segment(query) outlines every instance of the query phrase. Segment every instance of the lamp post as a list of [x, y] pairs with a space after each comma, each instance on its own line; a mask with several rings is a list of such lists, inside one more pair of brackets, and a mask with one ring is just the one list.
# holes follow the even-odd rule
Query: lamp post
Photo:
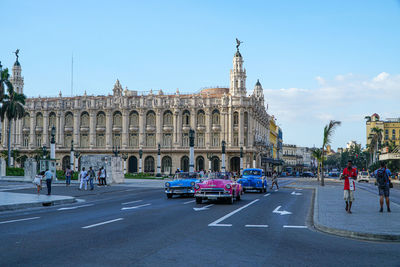
[[257, 155], [255, 152], [253, 155], [253, 168], [256, 168], [256, 159]]
[[123, 153], [121, 157], [122, 157], [123, 161], [124, 174], [128, 173], [127, 172], [126, 163], [127, 158], [128, 160], [128, 154], [124, 153]]
[[70, 170], [73, 171], [74, 169], [74, 151], [73, 144], [73, 140], [71, 140], [71, 144], [70, 157]]
[[240, 175], [243, 175], [243, 147], [240, 147]]
[[158, 143], [157, 159], [157, 172], [156, 177], [161, 177], [161, 154], [160, 143]]
[[43, 159], [46, 159], [47, 151], [47, 147], [44, 145], [42, 148], [43, 155]]
[[113, 152], [115, 157], [118, 157], [118, 155], [120, 152], [120, 151], [118, 146], [113, 146], [112, 148], [112, 152]]
[[73, 154], [75, 154], [76, 163], [75, 161], [76, 165], [75, 163], [75, 170], [76, 172], [79, 171], [78, 166], [79, 168], [78, 160], [81, 153], [77, 151]]
[[142, 161], [143, 151], [141, 147], [139, 150], [139, 173], [142, 173]]
[[55, 156], [55, 134], [56, 130], [54, 124], [51, 129], [51, 134], [50, 155], [50, 159], [53, 159], [57, 158]]
[[223, 173], [226, 172], [225, 161], [225, 143], [226, 145], [225, 141], [222, 141], [222, 159], [221, 170]]
[[212, 153], [208, 153], [207, 151], [207, 158], [209, 162], [209, 167], [208, 168], [211, 173], [211, 160], [213, 156], [213, 154]]
[[192, 129], [190, 129], [189, 132], [189, 142], [190, 146], [189, 163], [189, 173], [194, 173], [194, 145], [195, 131]]

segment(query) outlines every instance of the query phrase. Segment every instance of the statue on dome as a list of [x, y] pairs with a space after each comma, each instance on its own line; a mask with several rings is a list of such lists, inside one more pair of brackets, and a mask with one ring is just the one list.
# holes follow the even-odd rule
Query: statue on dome
[[14, 53], [16, 56], [16, 61], [18, 61], [19, 55], [18, 56], [19, 52], [19, 49], [17, 49]]
[[236, 46], [237, 50], [239, 50], [239, 47], [241, 43], [244, 43], [236, 38], [237, 45]]

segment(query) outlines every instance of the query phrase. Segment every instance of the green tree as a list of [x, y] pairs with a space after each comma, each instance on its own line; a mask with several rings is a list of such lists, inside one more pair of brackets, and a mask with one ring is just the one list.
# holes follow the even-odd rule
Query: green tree
[[317, 179], [319, 182], [320, 176], [320, 167], [322, 163], [322, 150], [317, 148], [312, 150], [312, 154], [313, 158], [317, 160], [318, 164], [317, 175]]
[[7, 144], [8, 154], [8, 166], [12, 165], [11, 164], [11, 131], [12, 121], [14, 120], [20, 119], [24, 116], [25, 112], [24, 106], [26, 97], [24, 94], [20, 94], [14, 91], [12, 84], [10, 82], [6, 82], [8, 91], [8, 94], [3, 95], [2, 101], [2, 105], [0, 109], [0, 117], [2, 122], [6, 117], [8, 121], [8, 140]]
[[371, 129], [371, 133], [368, 138], [370, 141], [371, 150], [373, 154], [372, 164], [376, 162], [376, 155], [380, 148], [383, 134], [383, 129], [375, 127]]
[[1, 61], [0, 64], [0, 101], [2, 101], [4, 97], [5, 91], [6, 86], [8, 88], [12, 87], [12, 85], [10, 81], [9, 80], [10, 75], [9, 74], [8, 68], [7, 68], [3, 70], [2, 68]]
[[[324, 128], [323, 140], [322, 147], [322, 159], [324, 158], [325, 154], [325, 150], [328, 145], [331, 144], [331, 140], [336, 127], [341, 125], [341, 122], [339, 121], [331, 120]], [[323, 164], [323, 160], [321, 163], [321, 169], [322, 173], [321, 178], [321, 186], [324, 186]]]

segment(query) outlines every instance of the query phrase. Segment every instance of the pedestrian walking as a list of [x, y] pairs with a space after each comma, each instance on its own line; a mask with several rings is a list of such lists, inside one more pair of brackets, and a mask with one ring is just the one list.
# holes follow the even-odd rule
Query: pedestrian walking
[[279, 187], [278, 182], [278, 176], [276, 171], [274, 170], [272, 174], [272, 181], [271, 188], [269, 189], [273, 189], [274, 183], [276, 186], [278, 191]]
[[42, 172], [41, 172], [35, 176], [34, 181], [33, 179], [33, 183], [36, 185], [37, 189], [37, 194], [40, 195], [40, 192], [42, 188], [42, 181], [44, 174], [43, 170]]
[[44, 174], [45, 178], [46, 178], [46, 182], [47, 190], [48, 191], [47, 195], [51, 195], [51, 186], [53, 177], [53, 173], [48, 169], [47, 168]]
[[390, 183], [391, 185], [390, 178], [389, 178], [391, 174], [390, 170], [386, 168], [386, 163], [382, 161], [380, 164], [381, 167], [377, 170], [375, 172], [376, 181], [378, 185], [379, 194], [380, 200], [379, 198], [380, 208], [379, 212], [383, 212], [383, 198], [385, 197], [386, 202], [387, 212], [391, 212], [390, 207], [389, 195], [390, 191]]
[[71, 182], [72, 170], [68, 167], [67, 167], [65, 172], [66, 186], [69, 186]]
[[351, 211], [352, 204], [354, 201], [355, 181], [357, 178], [357, 171], [356, 169], [352, 167], [352, 161], [350, 160], [349, 159], [347, 167], [343, 170], [343, 173], [341, 179], [344, 179], [344, 198], [346, 205], [345, 209], [349, 214], [353, 213]]
[[100, 172], [100, 183], [101, 185], [105, 185], [106, 187], [107, 183], [106, 181], [107, 175], [106, 171], [104, 167], [101, 167]]
[[94, 185], [93, 181], [95, 178], [95, 173], [93, 169], [91, 168], [93, 167], [90, 167], [88, 173], [89, 180], [90, 186], [90, 190], [94, 190]]
[[83, 166], [82, 170], [79, 175], [80, 183], [79, 190], [81, 190], [83, 186], [84, 183], [85, 186], [85, 190], [87, 190], [87, 178], [88, 174], [84, 167]]

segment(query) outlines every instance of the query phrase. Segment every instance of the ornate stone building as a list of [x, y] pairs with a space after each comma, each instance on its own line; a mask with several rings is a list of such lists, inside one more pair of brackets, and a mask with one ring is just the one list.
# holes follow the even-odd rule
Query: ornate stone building
[[[242, 146], [244, 167], [253, 167], [253, 158], [256, 157], [256, 165], [260, 166], [259, 154], [267, 147], [269, 140], [269, 116], [264, 105], [264, 98], [262, 86], [258, 81], [251, 95], [247, 95], [246, 84], [246, 71], [243, 65], [243, 59], [238, 48], [233, 58], [233, 68], [230, 72], [230, 88], [208, 88], [194, 94], [180, 94], [178, 90], [173, 94], [164, 94], [162, 90], [142, 95], [135, 91], [123, 89], [119, 81], [115, 83], [112, 96], [92, 96], [86, 95], [71, 97], [47, 97], [28, 98], [26, 104], [26, 116], [12, 125], [11, 145], [13, 149], [17, 149], [23, 154], [31, 155], [39, 148], [50, 146], [50, 133], [52, 126], [55, 126], [56, 156], [59, 169], [69, 166], [71, 141], [73, 141], [74, 150], [82, 154], [111, 154], [114, 147], [118, 147], [120, 152], [127, 155], [127, 166], [128, 172], [134, 173], [139, 171], [139, 149], [143, 151], [143, 172], [155, 172], [157, 167], [157, 146], [161, 145], [161, 164], [162, 172], [172, 172], [178, 168], [187, 171], [189, 167], [189, 129], [195, 129], [195, 153], [194, 162], [196, 170], [204, 169], [221, 170], [221, 142], [226, 141], [226, 169], [232, 171], [240, 171], [240, 150]], [[23, 92], [23, 78], [21, 74], [21, 66], [17, 59], [13, 68], [12, 82], [18, 92]], [[7, 121], [3, 121], [2, 136], [7, 137]], [[7, 148], [7, 138], [3, 138], [2, 147]]]

